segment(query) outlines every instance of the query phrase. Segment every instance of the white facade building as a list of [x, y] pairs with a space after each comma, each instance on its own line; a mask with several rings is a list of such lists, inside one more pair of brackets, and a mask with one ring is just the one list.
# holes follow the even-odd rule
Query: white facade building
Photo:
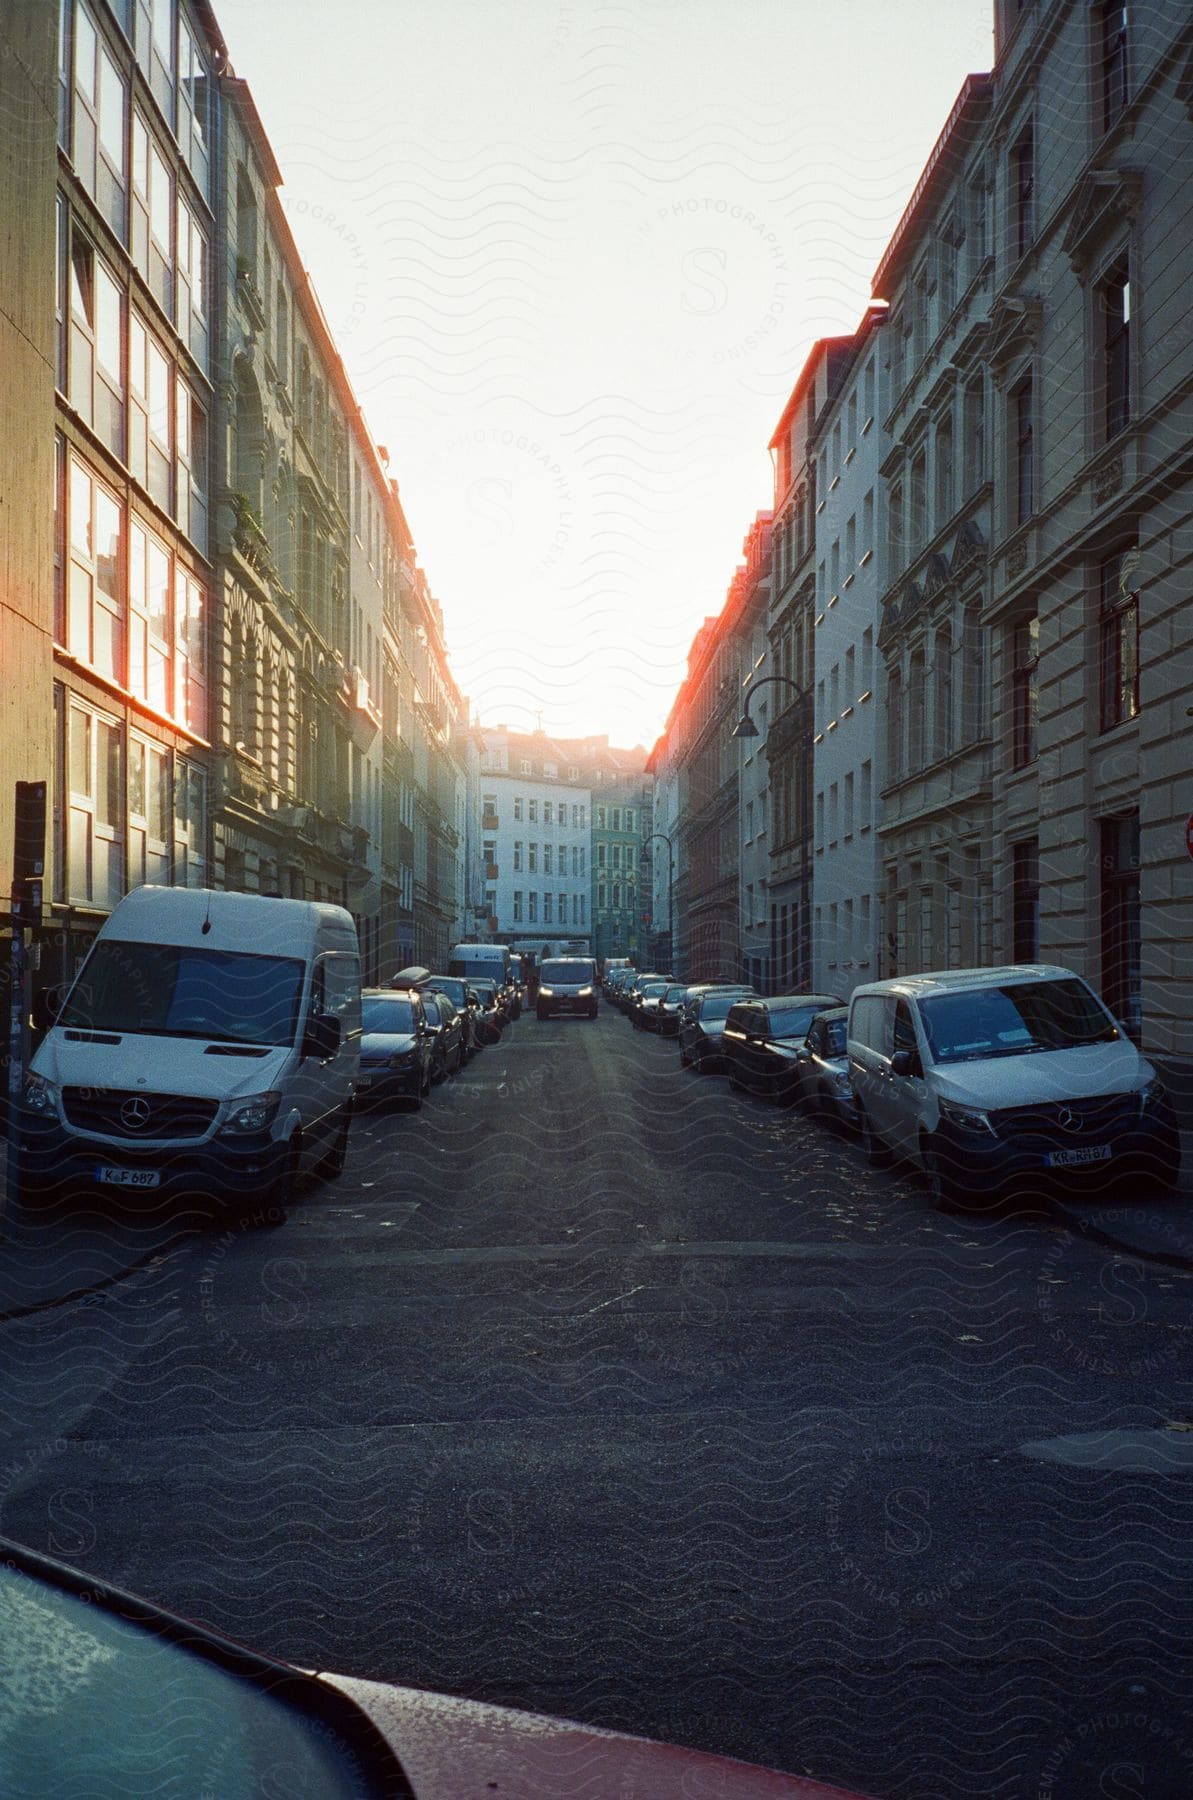
[[816, 605], [814, 640], [815, 724], [813, 758], [813, 989], [847, 998], [857, 983], [877, 979], [881, 905], [877, 765], [880, 709], [874, 697], [879, 596], [877, 530], [882, 514], [880, 468], [885, 392], [880, 341], [885, 308], [870, 308], [860, 326], [850, 362], [818, 423], [811, 451], [816, 463], [816, 492], [824, 498], [815, 525]]
[[581, 780], [581, 766], [569, 760], [572, 751], [539, 732], [522, 736], [500, 728], [485, 731], [480, 780], [482, 873], [487, 906], [487, 932], [498, 941], [541, 954], [544, 946], [588, 949], [591, 943], [590, 894], [591, 787]]

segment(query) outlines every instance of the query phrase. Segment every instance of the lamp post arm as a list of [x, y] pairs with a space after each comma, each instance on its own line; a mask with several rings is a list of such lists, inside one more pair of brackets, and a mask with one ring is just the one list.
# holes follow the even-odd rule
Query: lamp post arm
[[788, 686], [792, 689], [798, 699], [805, 697], [807, 690], [801, 687], [790, 678], [779, 675], [769, 675], [747, 684], [746, 694], [743, 711], [748, 717], [752, 699], [755, 693], [763, 686], [769, 684], [779, 684]]

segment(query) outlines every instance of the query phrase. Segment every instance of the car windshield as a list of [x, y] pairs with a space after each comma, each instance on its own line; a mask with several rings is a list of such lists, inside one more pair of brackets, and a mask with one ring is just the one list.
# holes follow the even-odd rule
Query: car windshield
[[1113, 1041], [1122, 1035], [1111, 1019], [1080, 981], [1068, 979], [1021, 983], [943, 995], [919, 1001], [920, 1015], [934, 1062], [941, 1064], [1050, 1051]]
[[825, 1054], [831, 1057], [842, 1057], [846, 1055], [847, 1047], [847, 1019], [828, 1021], [825, 1027]]
[[414, 1033], [415, 1023], [413, 1004], [409, 999], [398, 997], [364, 996], [362, 1003], [362, 1030], [366, 1034], [407, 1035]]
[[667, 988], [664, 994], [664, 1000], [669, 1003], [681, 1001], [688, 991], [685, 985], [672, 985]]
[[96, 944], [57, 1021], [62, 1027], [281, 1047], [294, 1041], [303, 987], [304, 963], [296, 959], [110, 939]]
[[495, 997], [496, 985], [491, 979], [474, 978], [471, 985], [483, 1003], [491, 1003]]
[[541, 981], [547, 985], [558, 984], [589, 984], [593, 978], [592, 964], [585, 962], [556, 961], [546, 961], [541, 968]]
[[660, 981], [650, 981], [642, 984], [639, 991], [645, 997], [654, 997], [664, 994], [667, 990], [667, 983]]
[[466, 984], [461, 980], [454, 980], [450, 978], [436, 978], [436, 989], [449, 997], [458, 1008], [466, 1005]]
[[773, 1009], [770, 1014], [770, 1034], [773, 1039], [804, 1039], [817, 1010], [815, 1005], [783, 1009]]
[[733, 993], [718, 994], [708, 994], [700, 1005], [699, 1014], [702, 1021], [713, 1021], [726, 1019], [730, 1010], [740, 997]]

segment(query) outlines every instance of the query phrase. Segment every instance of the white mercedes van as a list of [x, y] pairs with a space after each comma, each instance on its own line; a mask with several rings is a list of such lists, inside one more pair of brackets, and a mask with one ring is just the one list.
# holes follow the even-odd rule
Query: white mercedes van
[[300, 1176], [311, 1171], [334, 1178], [344, 1165], [358, 1069], [361, 1013], [358, 944], [351, 914], [337, 906], [219, 891], [142, 886], [124, 898], [106, 921], [30, 1065], [22, 1096], [21, 1147], [24, 1192], [30, 1199], [95, 1186], [146, 1195], [147, 1203], [181, 1194], [213, 1194], [234, 1210], [284, 1209]]
[[1156, 1071], [1086, 983], [1069, 969], [1049, 965], [1011, 966], [925, 973], [859, 986], [851, 995], [847, 1036], [849, 1078], [865, 1147], [876, 1165], [902, 1157], [921, 1168], [938, 1205], [995, 1192], [1010, 1186], [1081, 1180], [1095, 1192], [1128, 1185], [1135, 1193], [1171, 1187], [1179, 1171], [1179, 1138], [1173, 1109]]

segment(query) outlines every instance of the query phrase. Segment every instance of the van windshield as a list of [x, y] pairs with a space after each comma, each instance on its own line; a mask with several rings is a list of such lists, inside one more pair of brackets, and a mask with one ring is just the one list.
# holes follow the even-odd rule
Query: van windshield
[[541, 981], [546, 984], [573, 985], [590, 984], [594, 978], [594, 968], [592, 963], [587, 961], [555, 961], [549, 960], [543, 963], [540, 972]]
[[504, 964], [501, 959], [494, 957], [480, 957], [460, 958], [454, 957], [449, 960], [448, 973], [453, 976], [469, 978], [482, 977], [497, 979], [504, 977]]
[[919, 1001], [920, 1015], [934, 1062], [942, 1064], [1056, 1050], [1117, 1040], [1122, 1034], [1090, 992], [1078, 980], [1054, 980], [971, 990]]
[[111, 939], [96, 944], [56, 1023], [63, 1027], [282, 1047], [293, 1043], [299, 1015], [305, 966], [302, 960]]

